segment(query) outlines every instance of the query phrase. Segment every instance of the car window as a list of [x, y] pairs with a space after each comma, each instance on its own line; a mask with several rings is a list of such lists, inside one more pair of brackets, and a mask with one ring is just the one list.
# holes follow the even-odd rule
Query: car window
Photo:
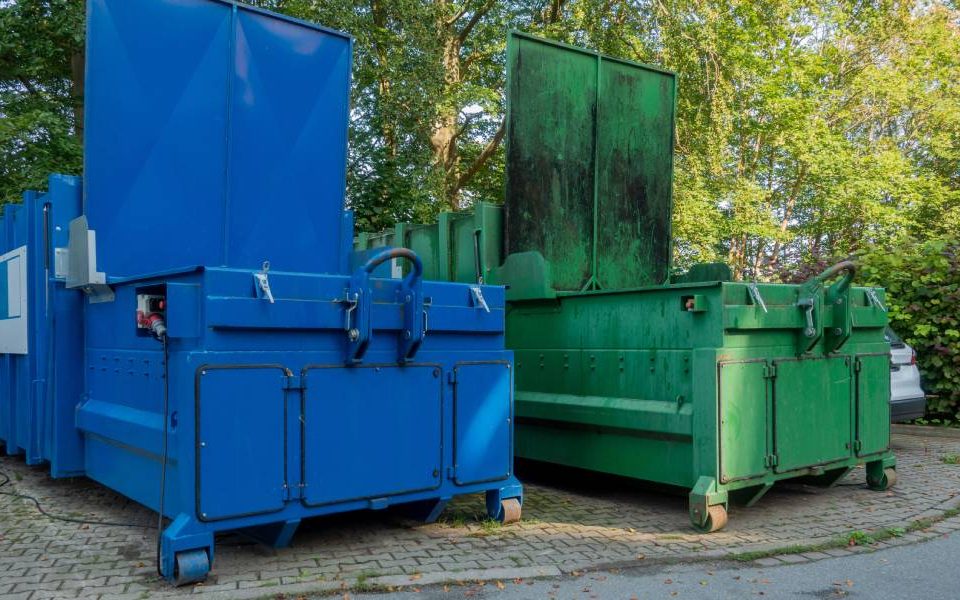
[[891, 347], [898, 348], [902, 348], [906, 345], [897, 333], [893, 331], [890, 327], [886, 327], [884, 335], [887, 342], [890, 343]]

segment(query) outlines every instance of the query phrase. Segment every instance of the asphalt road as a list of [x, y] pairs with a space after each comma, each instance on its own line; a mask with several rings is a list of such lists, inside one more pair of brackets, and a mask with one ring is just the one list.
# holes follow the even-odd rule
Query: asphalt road
[[527, 582], [488, 582], [482, 586], [431, 586], [418, 591], [390, 594], [365, 594], [354, 597], [370, 600], [397, 598], [412, 600], [467, 598], [504, 600], [535, 599], [683, 599], [825, 599], [840, 598], [863, 599], [960, 599], [960, 535], [950, 535], [927, 542], [895, 547], [875, 552], [798, 564], [760, 568], [729, 562], [682, 564], [666, 566], [649, 565], [616, 572], [592, 572], [575, 577]]

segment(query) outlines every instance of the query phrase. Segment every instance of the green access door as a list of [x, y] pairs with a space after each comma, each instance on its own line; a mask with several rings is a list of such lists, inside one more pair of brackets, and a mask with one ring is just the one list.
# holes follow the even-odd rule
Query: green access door
[[856, 359], [857, 421], [857, 432], [856, 447], [858, 456], [862, 456], [882, 452], [888, 449], [890, 437], [890, 358], [888, 354], [859, 355]]
[[767, 473], [769, 417], [767, 386], [767, 362], [762, 360], [723, 363], [719, 365], [719, 409], [721, 484]]
[[851, 406], [852, 399], [850, 358], [846, 357], [787, 359], [774, 361], [774, 436], [778, 473], [823, 464], [850, 457], [852, 441]]

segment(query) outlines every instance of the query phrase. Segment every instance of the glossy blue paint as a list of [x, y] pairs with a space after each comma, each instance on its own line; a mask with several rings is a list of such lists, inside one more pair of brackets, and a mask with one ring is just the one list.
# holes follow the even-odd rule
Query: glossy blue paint
[[27, 252], [27, 282], [28, 354], [0, 354], [0, 438], [9, 454], [23, 454], [29, 464], [49, 463], [54, 477], [72, 476], [82, 472], [83, 441], [74, 424], [72, 412], [79, 401], [82, 388], [82, 299], [76, 292], [65, 289], [62, 281], [54, 277], [54, 248], [66, 246], [68, 222], [80, 214], [80, 182], [79, 178], [55, 175], [48, 179], [48, 193], [25, 192], [21, 204], [5, 206], [0, 229], [0, 255], [25, 245]]
[[231, 3], [212, 0], [93, 0], [89, 1], [86, 97], [85, 210], [91, 228], [98, 232], [100, 269], [115, 278], [196, 265], [256, 268], [266, 259], [278, 270], [338, 273], [341, 259], [339, 222], [343, 211], [352, 38], [340, 33]]
[[[488, 515], [502, 518], [502, 501], [523, 496], [512, 469], [512, 353], [504, 349], [505, 296], [503, 287], [482, 286], [489, 311], [474, 305], [468, 284], [422, 281], [416, 257], [389, 250], [351, 269], [352, 213], [342, 210], [351, 39], [341, 34], [221, 0], [89, 0], [86, 171], [82, 204], [80, 179], [54, 175], [46, 194], [25, 193], [23, 205], [7, 206], [0, 227], [0, 252], [27, 246], [30, 306], [28, 355], [0, 354], [0, 442], [32, 463], [48, 461], [55, 476], [83, 474], [170, 518], [161, 536], [160, 568], [168, 579], [179, 583], [204, 577], [214, 560], [214, 533], [233, 529], [270, 544], [287, 545], [301, 519], [338, 512], [405, 505], [408, 512], [432, 521], [455, 495], [485, 492]], [[114, 300], [92, 304], [80, 289], [66, 290], [53, 265], [67, 245], [68, 222], [83, 213], [97, 234], [98, 270], [106, 272]], [[167, 333], [162, 341], [138, 325], [138, 295], [162, 297]], [[415, 265], [404, 280], [378, 277], [377, 264], [396, 256]], [[255, 282], [266, 259], [272, 301]]]

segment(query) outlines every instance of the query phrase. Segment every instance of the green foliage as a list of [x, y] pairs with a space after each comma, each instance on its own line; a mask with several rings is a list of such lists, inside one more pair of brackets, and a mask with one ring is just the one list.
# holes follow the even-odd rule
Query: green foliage
[[81, 133], [77, 127], [82, 111], [80, 90], [74, 83], [82, 69], [84, 0], [16, 0], [11, 2], [0, 2], [0, 98], [0, 203], [16, 200], [24, 189], [45, 188], [47, 175], [53, 172], [80, 173], [82, 164]]
[[[880, 244], [895, 246], [951, 235], [960, 229], [960, 36], [960, 12], [954, 2], [858, 2], [818, 0], [437, 0], [250, 0], [252, 4], [350, 32], [355, 39], [347, 199], [361, 229], [380, 230], [398, 221], [429, 221], [437, 211], [502, 199], [504, 166], [502, 142], [505, 32], [513, 28], [675, 70], [678, 75], [674, 232], [678, 267], [700, 262], [727, 261], [736, 278], [774, 279], [799, 265], [815, 265]], [[41, 187], [48, 172], [79, 173], [81, 167], [83, 0], [0, 0], [0, 169], [0, 200], [15, 199], [23, 188]]]
[[905, 243], [897, 245], [876, 245], [863, 250], [859, 256], [862, 263], [861, 283], [886, 287], [891, 325], [917, 353], [919, 367], [923, 375], [925, 391], [935, 397], [928, 402], [928, 414], [943, 414], [960, 419], [960, 314], [956, 308], [960, 303], [960, 238], [950, 237], [919, 243]]

